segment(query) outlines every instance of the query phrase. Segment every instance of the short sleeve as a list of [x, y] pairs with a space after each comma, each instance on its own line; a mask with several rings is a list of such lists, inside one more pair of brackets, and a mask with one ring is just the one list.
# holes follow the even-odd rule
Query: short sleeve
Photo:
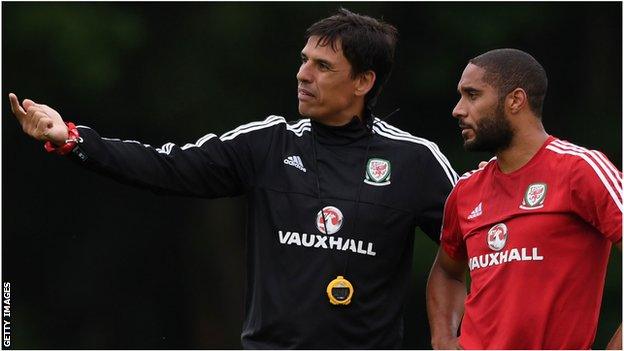
[[459, 222], [457, 210], [457, 201], [458, 185], [451, 192], [445, 203], [440, 240], [441, 242], [441, 246], [450, 257], [456, 260], [466, 260], [467, 258], [466, 248]]
[[570, 186], [570, 205], [573, 212], [594, 227], [608, 239], [615, 243], [620, 241], [622, 237], [622, 217], [623, 205], [622, 174], [601, 152], [591, 150], [582, 154], [572, 166]]

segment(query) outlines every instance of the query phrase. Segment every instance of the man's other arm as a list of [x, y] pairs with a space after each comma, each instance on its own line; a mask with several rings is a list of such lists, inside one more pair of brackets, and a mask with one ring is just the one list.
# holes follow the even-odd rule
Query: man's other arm
[[431, 341], [433, 349], [460, 349], [457, 335], [458, 329], [464, 310], [464, 304], [466, 297], [466, 280], [465, 275], [467, 261], [457, 261], [450, 257], [441, 246], [431, 270], [427, 284], [427, 309], [431, 333]]
[[[570, 185], [570, 202], [572, 211], [598, 230], [606, 239], [611, 241], [621, 252], [622, 226], [622, 213], [624, 209], [622, 181], [622, 172], [613, 165], [604, 154], [595, 150], [586, 150], [580, 149], [578, 154], [583, 157], [578, 157], [572, 167]], [[607, 345], [607, 349], [622, 349], [621, 324]]]

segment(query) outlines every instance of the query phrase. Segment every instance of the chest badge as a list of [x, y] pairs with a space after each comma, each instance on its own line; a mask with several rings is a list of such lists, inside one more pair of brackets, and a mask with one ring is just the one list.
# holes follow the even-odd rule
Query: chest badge
[[529, 210], [538, 209], [543, 207], [544, 202], [547, 192], [547, 183], [533, 183], [528, 186], [521, 204], [519, 207], [520, 209]]
[[391, 169], [391, 165], [389, 161], [384, 159], [376, 158], [372, 158], [367, 161], [365, 178], [364, 182], [367, 184], [377, 186], [384, 186], [390, 184]]
[[508, 228], [504, 223], [500, 223], [495, 225], [488, 231], [487, 238], [487, 243], [489, 248], [495, 251], [499, 251], [503, 249], [506, 243], [508, 235]]

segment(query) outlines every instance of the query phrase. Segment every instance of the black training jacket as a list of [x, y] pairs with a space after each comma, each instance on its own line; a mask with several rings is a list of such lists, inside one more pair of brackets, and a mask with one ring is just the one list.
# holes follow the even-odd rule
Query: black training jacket
[[[248, 123], [220, 136], [208, 134], [194, 143], [179, 147], [169, 142], [158, 149], [135, 141], [103, 138], [90, 128], [79, 125], [78, 131], [83, 140], [72, 152], [74, 158], [89, 168], [124, 182], [162, 193], [211, 198], [248, 194], [246, 306], [241, 340], [244, 348], [368, 349], [402, 347], [403, 313], [410, 276], [415, 230], [418, 226], [437, 242], [445, 199], [458, 177], [435, 143], [411, 135], [371, 116], [366, 124], [355, 118], [344, 127], [329, 127], [307, 119], [290, 122], [279, 116], [271, 116], [263, 121]], [[327, 284], [339, 275], [345, 276], [355, 288], [350, 305], [331, 305], [326, 292]]]

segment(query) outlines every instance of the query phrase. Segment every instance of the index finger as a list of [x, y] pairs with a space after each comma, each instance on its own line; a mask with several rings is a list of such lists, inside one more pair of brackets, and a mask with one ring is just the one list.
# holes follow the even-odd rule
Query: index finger
[[16, 95], [10, 92], [9, 96], [11, 107], [11, 109], [13, 113], [18, 119], [22, 119], [26, 116], [26, 112], [25, 111], [19, 103], [19, 101]]

